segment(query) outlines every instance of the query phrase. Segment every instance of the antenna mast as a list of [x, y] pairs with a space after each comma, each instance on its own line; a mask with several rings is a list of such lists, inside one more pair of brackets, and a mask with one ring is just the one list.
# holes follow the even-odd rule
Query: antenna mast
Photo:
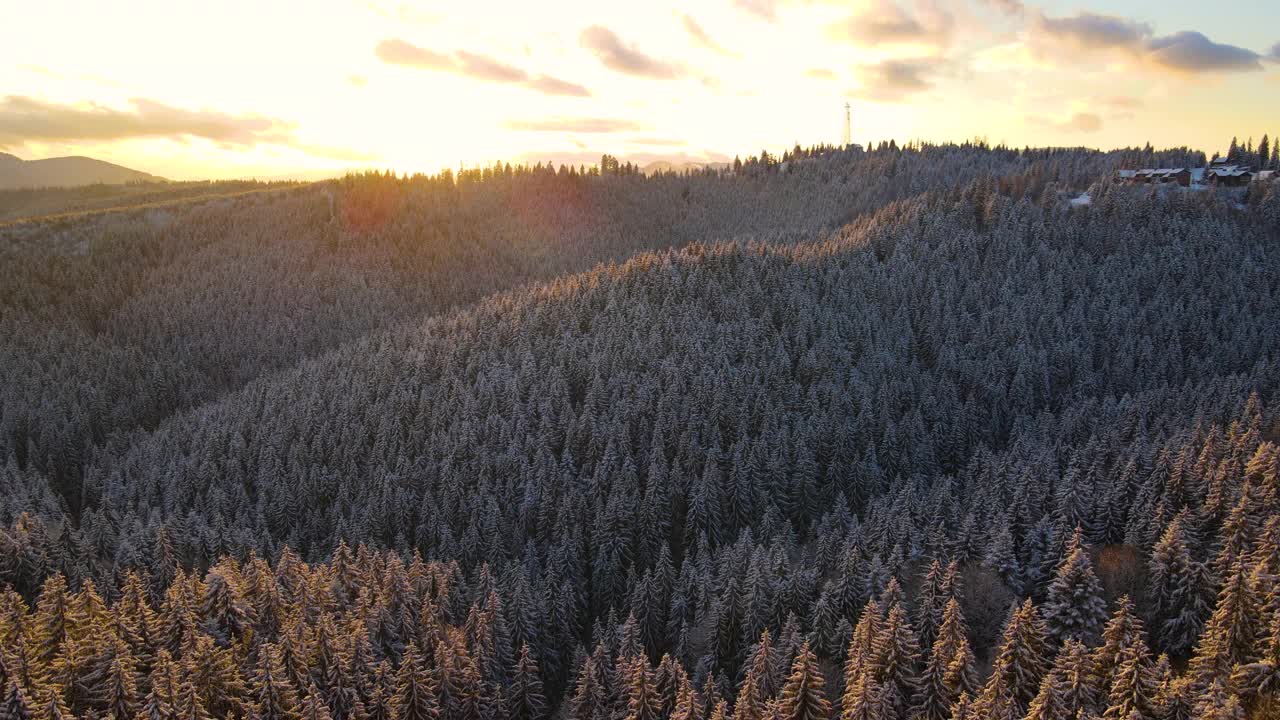
[[843, 135], [843, 146], [847, 147], [852, 143], [851, 134], [850, 105], [847, 101], [844, 106], [845, 111]]

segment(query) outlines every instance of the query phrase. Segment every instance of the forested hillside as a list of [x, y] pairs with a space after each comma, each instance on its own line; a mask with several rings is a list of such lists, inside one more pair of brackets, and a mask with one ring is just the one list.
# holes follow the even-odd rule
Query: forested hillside
[[488, 718], [602, 720], [1020, 720], [1274, 718], [1280, 713], [1280, 280], [1280, 189], [1272, 182], [1238, 196], [1110, 186], [1116, 167], [1204, 163], [1190, 152], [1021, 151], [973, 145], [802, 150], [720, 171], [644, 176], [632, 171], [507, 168], [404, 179], [374, 174], [249, 198], [26, 229], [0, 249], [0, 701], [0, 717]]
[[[194, 200], [206, 200], [236, 196], [251, 192], [291, 187], [295, 183], [270, 183], [250, 181], [220, 181], [216, 182], [152, 182], [109, 185], [99, 184], [76, 187], [56, 187], [0, 190], [0, 224], [12, 224], [24, 221], [48, 220], [52, 217], [69, 220], [74, 216], [111, 211], [136, 211], [141, 208], [160, 208]], [[5, 235], [13, 235], [13, 229], [6, 229]]]

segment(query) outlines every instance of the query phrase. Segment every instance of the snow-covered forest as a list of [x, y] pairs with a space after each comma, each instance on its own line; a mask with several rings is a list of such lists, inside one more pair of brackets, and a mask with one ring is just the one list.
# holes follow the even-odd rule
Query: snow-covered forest
[[350, 720], [1249, 720], [1280, 718], [1280, 184], [1272, 180], [1233, 194], [1111, 184], [1117, 168], [1203, 166], [1200, 152], [1046, 150], [889, 144], [868, 151], [804, 148], [718, 170], [648, 176], [612, 162], [601, 168], [502, 167], [408, 178], [372, 174], [233, 197], [0, 225], [0, 718], [266, 718]]

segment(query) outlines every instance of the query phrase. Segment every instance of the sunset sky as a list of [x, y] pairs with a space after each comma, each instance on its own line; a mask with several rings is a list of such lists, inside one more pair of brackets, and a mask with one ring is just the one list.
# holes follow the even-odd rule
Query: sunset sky
[[715, 0], [704, 2], [549, 0], [540, 2], [252, 1], [118, 0], [114, 2], [0, 0], [5, 27], [0, 45], [0, 150], [28, 159], [82, 153], [174, 179], [280, 175], [350, 166], [425, 171], [506, 160], [595, 162], [604, 151], [631, 159], [722, 160], [741, 154], [840, 140], [844, 102], [854, 105], [854, 141], [986, 139], [1018, 145], [1187, 145], [1213, 152], [1231, 139], [1280, 132], [1280, 4], [1273, 0], [1189, 1], [1179, 0], [1045, 1], [993, 0]]

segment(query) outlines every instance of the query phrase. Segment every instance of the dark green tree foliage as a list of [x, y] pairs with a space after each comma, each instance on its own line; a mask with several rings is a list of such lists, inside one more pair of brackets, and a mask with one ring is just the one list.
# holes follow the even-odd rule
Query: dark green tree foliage
[[971, 711], [980, 717], [1001, 718], [1013, 718], [1022, 717], [1039, 690], [1040, 685], [1049, 667], [1049, 649], [1045, 625], [1032, 601], [1028, 600], [1012, 609], [994, 659], [991, 675], [981, 692], [975, 699]]
[[[699, 703], [696, 692], [686, 676], [677, 690], [676, 701], [670, 716], [672, 720], [701, 720], [699, 713]], [[727, 714], [722, 712], [720, 717], [727, 718]]]
[[140, 699], [138, 691], [138, 675], [135, 660], [123, 641], [117, 640], [104, 678], [101, 699], [106, 714], [119, 718], [131, 718], [138, 712]]
[[853, 684], [846, 687], [841, 710], [841, 720], [889, 720], [895, 716], [890, 697], [872, 673], [864, 673], [855, 676]]
[[801, 648], [792, 665], [790, 674], [782, 688], [777, 700], [776, 715], [781, 720], [828, 720], [831, 713], [831, 705], [825, 694], [825, 681], [816, 657], [806, 642]]
[[951, 709], [962, 694], [967, 693], [971, 696], [977, 692], [975, 660], [970, 644], [961, 608], [958, 602], [953, 598], [946, 603], [941, 622], [913, 702], [911, 717], [917, 720], [947, 720], [950, 716]]
[[920, 681], [918, 668], [920, 653], [919, 644], [901, 602], [894, 602], [889, 610], [876, 643], [874, 664], [877, 683], [884, 694], [884, 702], [895, 717], [906, 717], [911, 701], [918, 691]]
[[610, 690], [603, 676], [603, 669], [597, 665], [597, 656], [593, 654], [586, 657], [579, 672], [573, 696], [569, 703], [569, 717], [573, 720], [605, 720], [611, 716], [611, 707]]
[[[198, 695], [195, 686], [188, 680], [180, 683], [177, 702], [174, 715], [181, 720], [212, 720], [212, 716], [208, 712], [203, 701]], [[313, 714], [306, 716], [306, 720], [324, 720], [325, 716], [315, 715], [312, 707]], [[305, 702], [303, 706], [304, 711], [308, 709]]]
[[1083, 538], [1081, 530], [1078, 526], [1066, 549], [1066, 553], [1049, 585], [1041, 611], [1051, 638], [1060, 643], [1068, 639], [1074, 639], [1089, 644], [1095, 643], [1106, 620], [1106, 610], [1102, 595], [1102, 586], [1095, 574]]
[[393, 703], [394, 717], [404, 720], [436, 720], [440, 712], [435, 683], [426, 660], [421, 654], [415, 642], [410, 642], [405, 650], [396, 676]]
[[[1109, 689], [1106, 696], [1106, 709], [1103, 715], [1104, 720], [1134, 719], [1139, 720], [1154, 719], [1158, 717], [1161, 708], [1157, 698], [1159, 678], [1148, 649], [1140, 621], [1134, 618], [1135, 627], [1131, 635], [1119, 649], [1118, 655], [1109, 664], [1114, 665], [1114, 669], [1108, 679]], [[1119, 612], [1127, 612], [1127, 608], [1122, 606]]]
[[1092, 665], [1091, 651], [1081, 642], [1069, 638], [1059, 652], [1049, 673], [1044, 676], [1038, 693], [1029, 706], [1027, 720], [1071, 720], [1075, 718], [1096, 715], [1100, 700]]
[[0, 716], [6, 720], [30, 720], [33, 716], [29, 700], [17, 683], [9, 681], [5, 690], [3, 702], [0, 706]]
[[773, 656], [772, 641], [767, 629], [752, 651], [743, 680], [739, 685], [737, 697], [733, 707], [733, 720], [764, 720], [769, 704], [776, 692], [776, 662]]
[[[1255, 659], [1260, 634], [1259, 619], [1260, 605], [1257, 586], [1251, 579], [1242, 561], [1237, 561], [1224, 580], [1218, 596], [1217, 604], [1200, 637], [1189, 670], [1203, 688], [1215, 682], [1223, 682], [1226, 676], [1238, 665], [1248, 663]], [[1269, 592], [1276, 593], [1276, 586], [1270, 585]]]
[[512, 720], [541, 720], [546, 715], [547, 703], [543, 690], [543, 686], [538, 665], [531, 655], [528, 644], [523, 644], [520, 649], [519, 657], [511, 676], [511, 684], [507, 694], [506, 710]]
[[1188, 512], [1182, 511], [1170, 522], [1153, 549], [1149, 563], [1149, 594], [1152, 599], [1153, 636], [1157, 646], [1175, 656], [1188, 655], [1212, 609], [1210, 571], [1198, 560], [1191, 520]]
[[629, 660], [623, 668], [623, 680], [626, 690], [626, 718], [633, 720], [655, 720], [660, 717], [662, 710], [662, 699], [655, 684], [652, 671], [643, 657]]
[[1259, 717], [1269, 717], [1280, 711], [1280, 622], [1274, 619], [1264, 652], [1256, 662], [1238, 665], [1231, 676], [1230, 685], [1244, 700], [1248, 707]]
[[[1232, 192], [1181, 193], [1112, 185], [1116, 166], [1196, 165], [1194, 154], [886, 145], [867, 152], [818, 148], [750, 159], [735, 170], [642, 176], [621, 163], [602, 173], [503, 166], [428, 178], [369, 175], [217, 205], [0, 227], [0, 695], [15, 715], [392, 718], [617, 720], [629, 714], [686, 720], [830, 716], [823, 696], [839, 697], [842, 718], [1171, 717], [1272, 711], [1280, 521], [1274, 400], [1280, 362], [1276, 190], [1258, 185], [1241, 206]], [[1150, 659], [1139, 616], [1172, 661]], [[1065, 202], [1089, 187], [1090, 207]]]
[[1094, 677], [1099, 691], [1105, 695], [1109, 694], [1112, 681], [1116, 676], [1129, 648], [1145, 644], [1141, 622], [1134, 612], [1133, 604], [1126, 595], [1118, 600], [1114, 611], [1103, 631], [1103, 643], [1094, 650], [1092, 663]]
[[[266, 644], [259, 649], [259, 657], [257, 671], [253, 681], [254, 693], [254, 701], [250, 709], [250, 717], [262, 720], [298, 720], [298, 691], [288, 677], [277, 645]], [[168, 702], [177, 702], [166, 700], [171, 696], [166, 692], [162, 697]], [[153, 679], [153, 694], [156, 685]]]

